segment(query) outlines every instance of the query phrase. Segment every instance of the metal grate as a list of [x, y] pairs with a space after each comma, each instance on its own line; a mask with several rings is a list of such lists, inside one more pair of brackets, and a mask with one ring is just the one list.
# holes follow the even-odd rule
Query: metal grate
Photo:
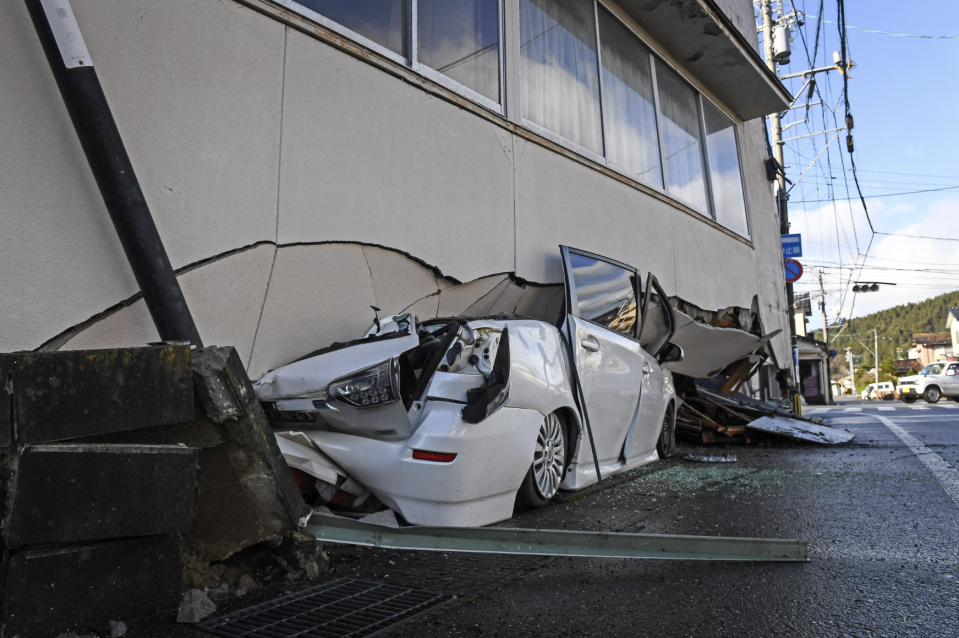
[[226, 637], [275, 638], [335, 638], [372, 636], [453, 599], [451, 595], [353, 579], [341, 579], [336, 581], [260, 604], [222, 617], [202, 622], [198, 627], [206, 632]]

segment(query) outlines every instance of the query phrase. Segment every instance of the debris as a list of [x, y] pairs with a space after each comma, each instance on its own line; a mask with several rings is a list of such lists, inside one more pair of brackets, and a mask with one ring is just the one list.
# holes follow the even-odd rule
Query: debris
[[795, 419], [780, 417], [763, 417], [750, 423], [747, 428], [763, 432], [785, 436], [795, 440], [826, 444], [835, 444], [846, 443], [852, 440], [855, 436], [844, 430], [808, 423]]
[[217, 587], [207, 592], [209, 598], [215, 602], [220, 602], [229, 596], [230, 587], [228, 582], [224, 581]]
[[127, 634], [127, 627], [124, 622], [120, 621], [114, 621], [110, 620], [109, 623], [109, 632], [110, 638], [119, 638]]
[[734, 463], [738, 461], [735, 455], [724, 455], [720, 456], [712, 455], [703, 455], [687, 454], [684, 458], [689, 461], [705, 463]]
[[248, 591], [255, 589], [259, 586], [257, 582], [249, 575], [243, 574], [238, 580], [238, 588], [243, 590]]
[[374, 524], [392, 528], [398, 528], [399, 525], [394, 512], [388, 509], [364, 517], [358, 520], [361, 522]]
[[204, 591], [197, 589], [191, 589], [185, 594], [178, 611], [177, 620], [178, 623], [189, 623], [194, 624], [199, 622], [204, 618], [216, 611], [216, 606], [210, 599]]
[[322, 546], [314, 536], [297, 531], [284, 536], [277, 552], [276, 560], [287, 572], [287, 578], [293, 581], [302, 577], [313, 578], [325, 571], [329, 564], [329, 559]]

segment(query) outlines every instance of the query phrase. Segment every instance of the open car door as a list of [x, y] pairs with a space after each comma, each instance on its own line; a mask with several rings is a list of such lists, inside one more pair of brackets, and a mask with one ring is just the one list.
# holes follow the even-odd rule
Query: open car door
[[622, 467], [624, 446], [627, 436], [639, 417], [640, 392], [647, 359], [638, 339], [638, 309], [639, 283], [636, 269], [623, 263], [584, 251], [561, 246], [566, 278], [566, 306], [565, 331], [568, 336], [590, 421], [597, 459], [604, 476]]

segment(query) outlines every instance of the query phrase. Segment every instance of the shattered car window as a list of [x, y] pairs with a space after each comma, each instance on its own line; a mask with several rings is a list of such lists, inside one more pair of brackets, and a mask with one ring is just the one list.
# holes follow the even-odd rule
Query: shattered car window
[[624, 335], [633, 336], [637, 317], [637, 310], [635, 276], [633, 272], [607, 262], [575, 253], [570, 253], [571, 284], [574, 288], [580, 317]]

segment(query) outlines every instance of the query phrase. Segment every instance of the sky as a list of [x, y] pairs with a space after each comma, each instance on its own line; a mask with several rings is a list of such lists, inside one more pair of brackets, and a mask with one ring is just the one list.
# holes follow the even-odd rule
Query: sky
[[[900, 0], [845, 0], [846, 26], [894, 33], [957, 36], [952, 39], [925, 39], [877, 34], [847, 28], [849, 54], [855, 65], [848, 81], [849, 108], [854, 118], [854, 157], [859, 182], [873, 227], [879, 234], [873, 235], [854, 183], [844, 130], [799, 181], [800, 177], [835, 132], [786, 143], [785, 159], [787, 177], [796, 184], [790, 192], [789, 212], [792, 233], [802, 233], [804, 276], [795, 286], [795, 292], [819, 292], [819, 274], [822, 270], [829, 321], [863, 315], [959, 289], [959, 242], [896, 236], [907, 235], [959, 239], [959, 131], [956, 114], [959, 109], [959, 1], [945, 0], [905, 3]], [[811, 100], [827, 103], [810, 107], [808, 120], [784, 131], [784, 139], [843, 126], [842, 77], [835, 71], [817, 75], [818, 92]], [[810, 14], [801, 28], [806, 43], [794, 30], [791, 64], [780, 67], [780, 76], [809, 69], [806, 48], [812, 56], [820, 0], [791, 0], [799, 11]], [[832, 66], [833, 52], [840, 50], [836, 0], [824, 0], [820, 37], [815, 67]], [[851, 289], [856, 281], [897, 283], [881, 286], [878, 292], [854, 294]], [[817, 298], [808, 328], [822, 327]], [[805, 109], [796, 109], [784, 118], [784, 125], [804, 118]], [[784, 82], [795, 96], [801, 90], [804, 81], [797, 79]], [[935, 192], [900, 194], [907, 191], [949, 189]], [[805, 104], [805, 91], [796, 104]]]

